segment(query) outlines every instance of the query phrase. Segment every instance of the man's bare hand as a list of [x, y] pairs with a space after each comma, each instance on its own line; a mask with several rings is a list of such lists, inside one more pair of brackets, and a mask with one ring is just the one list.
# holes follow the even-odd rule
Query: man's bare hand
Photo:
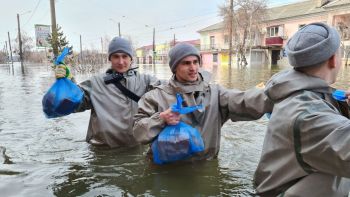
[[160, 118], [164, 120], [168, 125], [175, 125], [179, 123], [180, 119], [180, 114], [176, 112], [172, 112], [171, 109], [172, 108], [170, 108], [165, 111], [160, 113]]

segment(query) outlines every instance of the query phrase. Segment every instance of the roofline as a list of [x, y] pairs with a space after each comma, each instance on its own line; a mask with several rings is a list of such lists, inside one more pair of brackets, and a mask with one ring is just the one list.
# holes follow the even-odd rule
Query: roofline
[[[331, 12], [335, 7], [340, 7], [345, 5], [336, 5], [338, 6], [333, 6], [325, 9], [325, 10], [318, 12], [307, 14], [300, 15], [296, 16], [287, 17], [283, 18], [279, 18], [268, 20], [263, 20], [263, 22], [266, 22], [281, 21], [296, 19], [301, 18], [306, 18], [310, 16], [319, 16], [327, 14], [327, 13], [330, 9]], [[343, 7], [343, 8], [338, 9], [340, 10], [346, 10], [350, 8], [347, 7]], [[349, 5], [350, 7], [350, 2]]]
[[269, 7], [266, 9], [270, 9], [283, 7], [291, 5], [293, 5], [306, 2], [309, 1], [313, 1], [311, 0], [304, 0], [300, 1], [292, 3], [292, 2], [284, 4], [285, 5], [278, 5], [273, 7]]
[[219, 29], [223, 29], [222, 28], [218, 28], [207, 30], [203, 30], [205, 29], [215, 25], [217, 25], [224, 22], [225, 21], [220, 21], [220, 22], [213, 24], [201, 29], [202, 30], [198, 30], [197, 33], [211, 31]]
[[286, 20], [297, 18], [305, 18], [309, 16], [313, 16], [324, 15], [326, 11], [322, 11], [320, 12], [319, 12], [307, 14], [300, 15], [288, 17], [280, 18], [265, 20], [261, 21], [264, 22], [269, 22], [279, 20], [277, 21]]

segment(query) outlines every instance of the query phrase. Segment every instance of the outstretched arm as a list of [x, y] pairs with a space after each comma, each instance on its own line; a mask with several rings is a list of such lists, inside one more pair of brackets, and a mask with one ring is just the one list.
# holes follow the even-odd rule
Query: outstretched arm
[[268, 98], [265, 94], [263, 89], [254, 88], [244, 91], [237, 90], [233, 89], [227, 89], [219, 86], [220, 108], [223, 119], [225, 121], [230, 118], [233, 121], [239, 121], [254, 120], [258, 119], [268, 112], [272, 112], [273, 104]]

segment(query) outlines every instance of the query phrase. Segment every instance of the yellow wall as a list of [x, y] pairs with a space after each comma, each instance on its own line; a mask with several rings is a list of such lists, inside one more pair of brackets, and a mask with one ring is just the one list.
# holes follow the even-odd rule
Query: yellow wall
[[143, 50], [141, 49], [137, 49], [136, 52], [136, 57], [143, 57]]
[[163, 50], [167, 48], [167, 44], [158, 44], [154, 47], [156, 47], [156, 51], [161, 50]]
[[221, 64], [228, 64], [229, 58], [228, 54], [224, 53], [222, 53], [220, 54], [221, 58]]

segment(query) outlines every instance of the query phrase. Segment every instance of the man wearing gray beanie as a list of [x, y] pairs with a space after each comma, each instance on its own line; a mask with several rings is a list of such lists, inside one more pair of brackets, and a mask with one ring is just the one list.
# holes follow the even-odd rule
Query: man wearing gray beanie
[[333, 28], [323, 23], [313, 23], [305, 26], [293, 35], [287, 43], [286, 49], [289, 62], [293, 69], [281, 72], [273, 76], [267, 84], [265, 91], [266, 95], [274, 102], [274, 106], [265, 137], [262, 153], [254, 178], [254, 183], [258, 195], [263, 197], [278, 196], [306, 196], [310, 197], [327, 196], [348, 196], [350, 191], [350, 135], [350, 129], [349, 110], [346, 97], [338, 100], [332, 96], [335, 89], [329, 86], [334, 83], [341, 65], [340, 52], [339, 54], [340, 38], [338, 32]]
[[[168, 84], [164, 84], [157, 87], [144, 95], [139, 102], [139, 107], [138, 112], [135, 116], [134, 133], [136, 140], [144, 144], [151, 143], [162, 130], [165, 126], [178, 124], [180, 120], [193, 127], [199, 131], [204, 142], [204, 151], [197, 155], [192, 156], [186, 161], [192, 161], [217, 158], [220, 146], [220, 135], [222, 126], [229, 118], [233, 121], [250, 120], [257, 120], [267, 112], [271, 112], [272, 107], [271, 103], [264, 94], [263, 90], [254, 88], [246, 91], [234, 90], [230, 90], [215, 84], [210, 84], [210, 73], [198, 70], [201, 60], [199, 51], [192, 45], [184, 43], [179, 43], [169, 51], [169, 65], [173, 75]], [[202, 105], [203, 109], [195, 111], [189, 114], [181, 115], [172, 111], [171, 107], [176, 101], [176, 95], [178, 92], [184, 100], [183, 105], [188, 106]], [[165, 147], [158, 146], [159, 151], [168, 151]]]
[[[125, 147], [132, 147], [139, 144], [134, 138], [132, 134], [133, 117], [138, 107], [137, 102], [139, 98], [152, 87], [160, 82], [155, 77], [148, 75], [138, 73], [136, 68], [132, 68], [133, 51], [130, 41], [120, 37], [116, 37], [111, 40], [108, 49], [108, 56], [111, 66], [106, 73], [96, 75], [78, 85], [84, 91], [84, 96], [83, 100], [76, 110], [76, 112], [81, 112], [87, 110], [91, 110], [90, 120], [87, 133], [86, 141], [93, 145], [100, 146], [104, 146], [112, 148]], [[67, 66], [59, 66], [56, 70], [56, 78], [67, 77]]]
[[200, 62], [201, 58], [198, 50], [193, 46], [189, 44], [185, 43], [179, 43], [169, 51], [169, 65], [172, 72], [175, 73], [176, 67], [182, 59], [188, 56], [193, 56], [197, 57], [198, 61], [198, 64], [202, 63]]

